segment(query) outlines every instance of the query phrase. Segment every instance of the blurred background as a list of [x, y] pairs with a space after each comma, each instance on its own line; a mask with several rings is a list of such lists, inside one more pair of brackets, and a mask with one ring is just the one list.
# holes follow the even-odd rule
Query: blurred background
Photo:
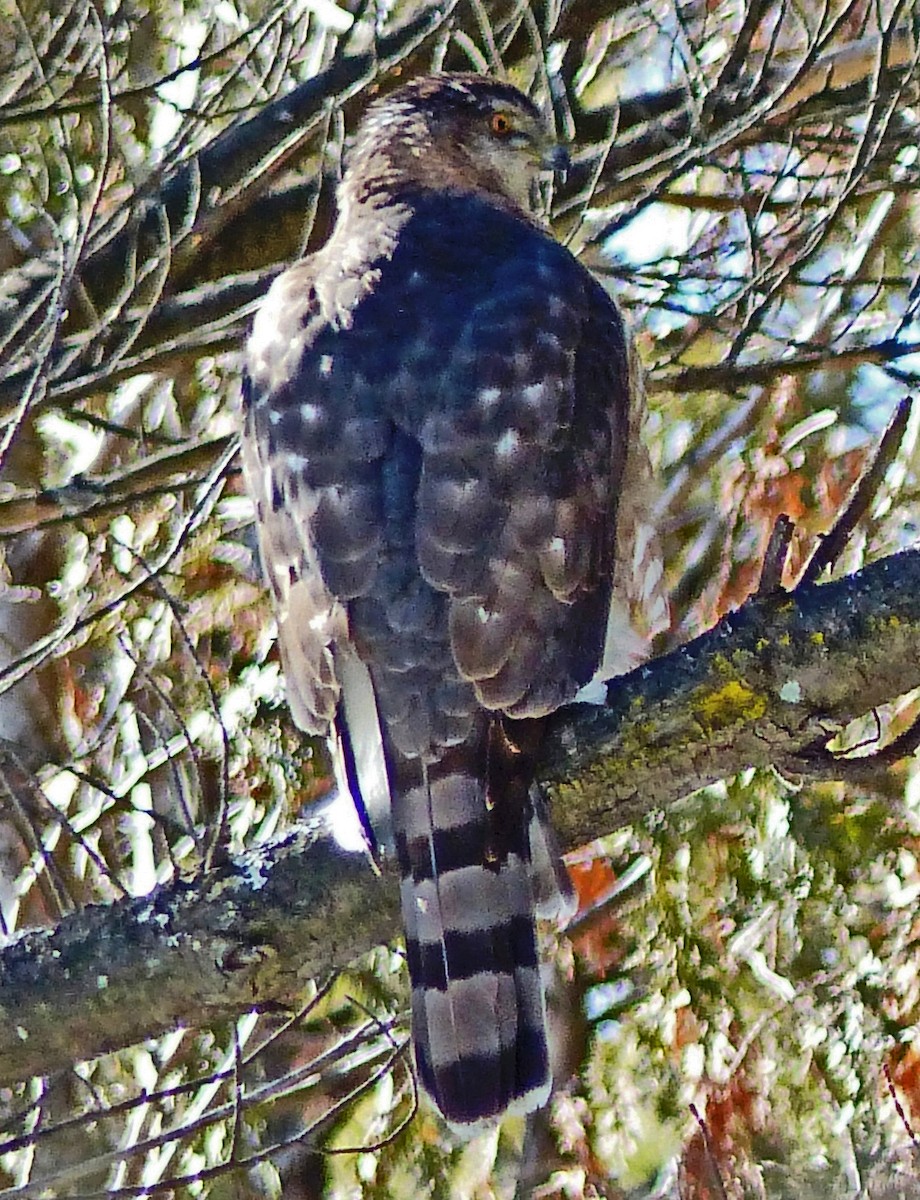
[[[430, 69], [490, 71], [532, 92], [573, 147], [574, 168], [548, 199], [554, 232], [603, 280], [626, 314], [649, 378], [644, 437], [657, 486], [648, 492], [656, 535], [636, 556], [635, 627], [648, 653], [664, 653], [708, 628], [755, 590], [777, 517], [795, 522], [781, 581], [790, 588], [840, 511], [920, 370], [918, 7], [907, 0], [754, 1], [726, 0], [287, 0], [4, 0], [0, 15], [0, 904], [3, 937], [200, 872], [219, 855], [271, 844], [330, 786], [322, 747], [301, 737], [285, 708], [272, 619], [236, 458], [241, 343], [258, 300], [281, 267], [326, 239], [347, 140], [371, 96]], [[569, 859], [583, 913], [568, 935], [547, 934], [548, 981], [561, 1085], [548, 1110], [458, 1145], [416, 1100], [405, 1050], [408, 986], [398, 943], [304, 989], [302, 1009], [178, 1031], [44, 1077], [13, 1079], [0, 1062], [0, 1182], [9, 1196], [408, 1197], [890, 1198], [920, 1196], [920, 779], [911, 759], [848, 784], [779, 771], [749, 771], [601, 839]], [[886, 461], [834, 572], [843, 576], [916, 540], [916, 412]], [[844, 748], [890, 739], [914, 724], [920, 699], [913, 691], [841, 733]]]

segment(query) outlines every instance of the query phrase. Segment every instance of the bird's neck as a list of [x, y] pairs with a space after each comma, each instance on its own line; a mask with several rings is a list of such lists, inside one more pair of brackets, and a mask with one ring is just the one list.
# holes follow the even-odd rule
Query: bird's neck
[[432, 195], [476, 195], [507, 211], [529, 219], [530, 214], [518, 197], [509, 195], [505, 183], [497, 173], [486, 165], [469, 157], [460, 146], [434, 145], [420, 137], [402, 137], [397, 130], [384, 145], [369, 152], [362, 146], [356, 147], [339, 190], [340, 209], [350, 213], [374, 212], [394, 204], [412, 208]]

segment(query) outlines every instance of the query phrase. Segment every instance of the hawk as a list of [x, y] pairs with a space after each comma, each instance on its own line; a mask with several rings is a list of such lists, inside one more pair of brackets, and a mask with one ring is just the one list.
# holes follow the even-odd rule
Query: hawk
[[245, 355], [243, 462], [256, 511], [264, 571], [274, 594], [286, 687], [292, 714], [303, 731], [330, 735], [338, 777], [363, 811], [388, 806], [400, 871], [415, 1054], [420, 1081], [450, 1123], [467, 1126], [540, 1106], [549, 1094], [550, 1076], [536, 937], [530, 778], [542, 718], [574, 697], [601, 666], [612, 595], [618, 500], [635, 423], [630, 398], [636, 386], [620, 315], [603, 287], [531, 214], [531, 201], [540, 177], [560, 165], [562, 153], [536, 106], [513, 86], [473, 75], [449, 74], [419, 78], [373, 103], [360, 124], [339, 190], [337, 220], [327, 244], [276, 279], [256, 317]]

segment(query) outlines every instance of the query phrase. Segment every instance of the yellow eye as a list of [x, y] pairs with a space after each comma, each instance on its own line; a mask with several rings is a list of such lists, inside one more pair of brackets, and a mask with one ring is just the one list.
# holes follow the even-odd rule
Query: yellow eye
[[508, 113], [501, 111], [492, 114], [490, 120], [490, 129], [493, 134], [500, 137], [506, 136], [511, 133], [514, 127], [511, 117]]

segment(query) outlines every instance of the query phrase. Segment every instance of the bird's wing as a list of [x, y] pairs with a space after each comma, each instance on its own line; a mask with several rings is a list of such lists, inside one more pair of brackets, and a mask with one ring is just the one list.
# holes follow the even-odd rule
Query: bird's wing
[[[610, 596], [618, 490], [627, 441], [629, 376], [620, 318], [603, 291], [566, 251], [524, 220], [473, 198], [438, 195], [415, 211], [385, 255], [360, 261], [358, 230], [339, 230], [323, 257], [284, 273], [262, 307], [248, 349], [246, 471], [257, 500], [264, 565], [275, 593], [288, 690], [295, 718], [305, 729], [342, 728], [346, 775], [359, 805], [371, 776], [358, 765], [371, 742], [381, 748], [390, 782], [413, 997], [413, 1026], [421, 1077], [449, 1118], [465, 1123], [541, 1102], [549, 1083], [533, 910], [521, 753], [494, 715], [539, 716], [569, 699], [600, 663]], [[336, 255], [344, 244], [350, 255], [347, 272]]]
[[350, 406], [345, 395], [357, 384], [344, 375], [333, 348], [322, 349], [337, 334], [323, 313], [314, 286], [316, 259], [306, 259], [277, 278], [261, 307], [246, 348], [242, 458], [248, 487], [255, 501], [263, 567], [275, 599], [281, 652], [289, 703], [297, 724], [308, 733], [326, 733], [334, 720], [341, 693], [335, 648], [349, 645], [347, 599], [361, 593], [375, 572], [380, 538], [379, 520], [380, 462], [388, 440], [389, 423]]
[[461, 676], [473, 682], [481, 704], [516, 717], [543, 715], [567, 701], [592, 677], [601, 660], [612, 584], [617, 501], [627, 453], [631, 380], [623, 323], [603, 288], [560, 246], [536, 229], [526, 230], [519, 246], [470, 306], [462, 332], [445, 354], [438, 382], [439, 403], [419, 417], [418, 437], [424, 453], [417, 499], [416, 540], [422, 575], [434, 588], [449, 595], [451, 647]]

